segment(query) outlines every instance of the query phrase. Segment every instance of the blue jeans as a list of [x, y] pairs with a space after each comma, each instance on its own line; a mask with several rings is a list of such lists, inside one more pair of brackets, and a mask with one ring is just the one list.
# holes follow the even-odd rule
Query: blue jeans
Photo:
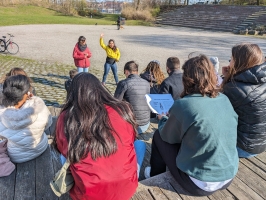
[[117, 67], [116, 63], [111, 64], [107, 63], [105, 63], [104, 68], [104, 73], [102, 81], [102, 83], [105, 83], [107, 78], [108, 73], [109, 73], [111, 67], [111, 69], [113, 74], [117, 85], [118, 81]]
[[[139, 140], [136, 140], [134, 143], [134, 148], [136, 153], [137, 159], [137, 164], [138, 170], [137, 168], [138, 172], [137, 170], [138, 174], [138, 178], [139, 176], [140, 168], [141, 168], [143, 160], [144, 160], [144, 158], [146, 150], [146, 146], [144, 142]], [[66, 158], [61, 154], [60, 155], [61, 164], [64, 165], [65, 161], [66, 163]]]
[[146, 150], [146, 146], [144, 142], [139, 140], [136, 140], [134, 143], [134, 147], [136, 152], [137, 160], [137, 165], [138, 169], [137, 170], [138, 176], [139, 178], [140, 169], [142, 165], [142, 161], [143, 162]]
[[238, 155], [238, 157], [243, 158], [250, 158], [255, 156], [258, 154], [252, 154], [241, 149], [242, 148], [237, 147]]
[[137, 130], [139, 135], [140, 134], [141, 134], [145, 132], [145, 130], [146, 132], [150, 125], [150, 121], [148, 124], [142, 126], [138, 126]]
[[88, 67], [84, 68], [80, 67], [77, 67], [78, 74], [79, 73], [84, 72], [88, 72], [89, 67], [88, 69]]

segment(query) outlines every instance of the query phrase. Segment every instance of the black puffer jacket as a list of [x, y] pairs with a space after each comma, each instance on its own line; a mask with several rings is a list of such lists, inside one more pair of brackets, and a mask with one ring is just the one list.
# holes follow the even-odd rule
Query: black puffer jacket
[[184, 89], [182, 78], [183, 74], [181, 70], [177, 69], [170, 73], [168, 78], [165, 79], [162, 83], [160, 87], [159, 94], [171, 94], [174, 100], [176, 100], [180, 98], [180, 96]]
[[150, 110], [148, 106], [145, 98], [145, 94], [149, 94], [150, 92], [150, 86], [148, 82], [137, 75], [133, 74], [131, 74], [126, 79], [119, 82], [116, 89], [114, 96], [118, 99], [120, 100], [124, 99], [132, 105], [134, 114], [135, 114], [136, 120], [139, 126], [142, 126], [148, 124], [150, 120]]
[[140, 77], [149, 82], [150, 86], [150, 94], [157, 94], [159, 93], [160, 85], [157, 84], [157, 80], [155, 79], [153, 75], [148, 72], [143, 72], [145, 73], [140, 74]]
[[257, 154], [261, 153], [266, 150], [266, 62], [264, 64], [251, 68], [241, 73], [234, 76], [234, 81], [227, 83], [224, 87], [224, 94], [228, 97], [232, 104], [236, 112], [239, 116], [238, 121], [238, 129], [237, 146], [245, 151], [253, 154]]

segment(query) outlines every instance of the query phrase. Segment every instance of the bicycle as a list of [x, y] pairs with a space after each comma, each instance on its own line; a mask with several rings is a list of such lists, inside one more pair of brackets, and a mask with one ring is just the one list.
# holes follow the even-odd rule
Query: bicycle
[[13, 43], [13, 39], [14, 35], [8, 33], [7, 35], [9, 35], [9, 38], [6, 42], [6, 36], [2, 36], [3, 38], [4, 39], [0, 39], [0, 53], [3, 52], [5, 52], [7, 50], [10, 54], [14, 54], [18, 53], [19, 49], [19, 47], [14, 41]]

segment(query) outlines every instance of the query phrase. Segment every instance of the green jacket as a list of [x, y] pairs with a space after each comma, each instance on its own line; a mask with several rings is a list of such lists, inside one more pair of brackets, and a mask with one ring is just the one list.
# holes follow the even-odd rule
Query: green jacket
[[162, 118], [159, 123], [159, 130], [162, 140], [171, 144], [181, 143], [181, 147], [177, 156], [176, 161], [177, 167], [182, 171], [186, 173], [190, 176], [196, 179], [207, 182], [218, 182], [232, 179], [237, 173], [239, 160], [236, 147], [237, 135], [237, 125], [238, 117], [227, 97], [220, 93], [216, 98], [212, 98], [198, 94], [188, 95], [181, 99], [176, 100], [169, 113], [169, 120], [166, 116]]

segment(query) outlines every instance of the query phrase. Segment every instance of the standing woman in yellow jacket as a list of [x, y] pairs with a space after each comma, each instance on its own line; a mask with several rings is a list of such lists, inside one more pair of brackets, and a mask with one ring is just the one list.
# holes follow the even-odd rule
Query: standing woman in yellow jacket
[[107, 56], [106, 61], [104, 67], [104, 73], [102, 81], [102, 84], [105, 85], [106, 79], [111, 67], [116, 83], [117, 84], [118, 82], [117, 67], [116, 62], [118, 62], [120, 58], [120, 52], [118, 48], [117, 48], [113, 39], [110, 39], [108, 43], [108, 46], [105, 45], [103, 39], [104, 34], [101, 34], [100, 37], [100, 44], [102, 48], [106, 51]]

